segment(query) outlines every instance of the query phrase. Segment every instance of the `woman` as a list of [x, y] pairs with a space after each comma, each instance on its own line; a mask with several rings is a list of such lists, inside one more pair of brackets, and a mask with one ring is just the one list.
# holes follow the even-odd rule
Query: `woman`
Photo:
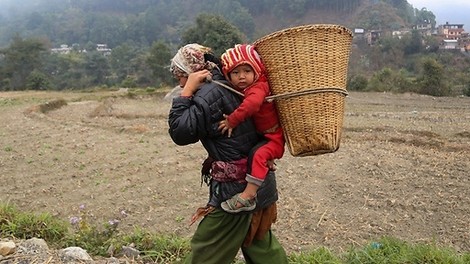
[[209, 156], [203, 164], [202, 173], [203, 180], [210, 186], [210, 193], [207, 205], [198, 209], [192, 219], [193, 223], [203, 216], [191, 241], [192, 250], [185, 263], [198, 263], [211, 264], [232, 263], [240, 247], [247, 263], [287, 263], [287, 258], [284, 250], [271, 231], [271, 224], [275, 222], [277, 214], [276, 208], [277, 192], [274, 172], [270, 171], [263, 184], [258, 191], [257, 208], [252, 212], [241, 214], [231, 214], [224, 211], [219, 207], [221, 203], [244, 189], [246, 185], [245, 178], [250, 161], [249, 154], [258, 145], [262, 144], [250, 119], [240, 124], [230, 137], [225, 136], [218, 130], [218, 123], [227, 115], [237, 108], [242, 98], [214, 82], [206, 81], [210, 79], [227, 84], [220, 70], [220, 61], [212, 55], [209, 48], [196, 44], [188, 44], [180, 49], [171, 61], [171, 70], [183, 89], [180, 96], [173, 99], [172, 106], [169, 116], [169, 133], [173, 141], [179, 145], [188, 145], [200, 141], [206, 150]]

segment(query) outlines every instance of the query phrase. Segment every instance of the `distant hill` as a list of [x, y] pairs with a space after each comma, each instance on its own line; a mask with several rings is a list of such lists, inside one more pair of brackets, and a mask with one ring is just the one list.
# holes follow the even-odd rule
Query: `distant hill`
[[416, 20], [411, 5], [405, 0], [309, 0], [301, 1], [279, 0], [174, 0], [170, 1], [162, 0], [66, 0], [21, 0], [21, 7], [17, 1], [5, 0], [0, 3], [0, 47], [5, 47], [17, 33], [22, 37], [39, 37], [45, 39], [54, 47], [64, 44], [107, 43], [111, 48], [129, 41], [140, 46], [149, 46], [154, 41], [163, 40], [169, 43], [178, 44], [182, 32], [193, 23], [195, 17], [201, 13], [212, 13], [220, 15], [236, 26], [251, 40], [280, 29], [303, 24], [334, 23], [350, 27], [402, 28], [411, 25]]

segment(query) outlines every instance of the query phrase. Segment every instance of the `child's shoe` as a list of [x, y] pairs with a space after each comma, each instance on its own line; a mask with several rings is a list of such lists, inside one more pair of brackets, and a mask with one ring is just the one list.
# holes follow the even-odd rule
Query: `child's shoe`
[[[244, 199], [240, 197], [240, 193], [238, 193], [231, 198], [221, 203], [221, 206], [223, 210], [229, 213], [237, 213], [243, 211], [251, 211], [255, 209], [256, 207], [256, 203], [255, 199]], [[243, 206], [239, 207], [238, 208], [238, 204], [240, 204]]]

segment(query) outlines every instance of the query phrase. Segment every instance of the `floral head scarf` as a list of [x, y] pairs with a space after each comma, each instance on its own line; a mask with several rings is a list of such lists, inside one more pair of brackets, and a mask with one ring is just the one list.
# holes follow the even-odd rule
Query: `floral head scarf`
[[210, 61], [206, 61], [204, 55], [207, 54], [211, 54], [212, 52], [210, 48], [194, 43], [192, 44], [188, 44], [179, 49], [176, 55], [172, 58], [171, 63], [170, 70], [174, 76], [186, 76], [191, 73], [199, 71], [204, 69], [211, 70], [216, 67], [216, 64]]

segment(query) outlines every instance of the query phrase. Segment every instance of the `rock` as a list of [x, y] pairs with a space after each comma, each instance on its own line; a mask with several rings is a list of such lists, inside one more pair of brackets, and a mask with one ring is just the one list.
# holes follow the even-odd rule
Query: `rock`
[[85, 250], [79, 247], [70, 247], [63, 249], [59, 250], [59, 256], [61, 260], [67, 263], [72, 263], [76, 262], [83, 263], [94, 263], [94, 261], [93, 260]]
[[0, 255], [2, 256], [6, 256], [11, 254], [15, 252], [16, 248], [16, 244], [14, 242], [10, 241], [5, 241], [7, 242], [0, 242]]
[[140, 253], [140, 251], [130, 246], [123, 246], [121, 252], [121, 254], [125, 256], [133, 259], [139, 257]]
[[47, 244], [43, 239], [36, 238], [32, 238], [19, 243], [19, 249], [22, 253], [31, 254], [46, 254], [49, 249], [48, 245]]

